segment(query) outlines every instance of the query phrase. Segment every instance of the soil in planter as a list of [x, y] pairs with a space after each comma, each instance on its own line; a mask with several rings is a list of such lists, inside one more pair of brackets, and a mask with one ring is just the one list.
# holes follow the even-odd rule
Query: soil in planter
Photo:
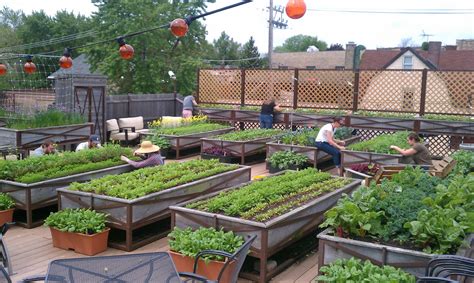
[[[35, 226], [40, 226], [43, 222], [50, 214], [52, 212], [57, 212], [58, 208], [57, 204], [56, 204], [45, 207], [32, 210], [32, 225]], [[17, 222], [17, 224], [25, 224], [26, 226], [27, 219], [26, 214], [26, 210], [21, 209], [17, 209], [14, 211], [13, 220], [15, 222]]]
[[[132, 232], [133, 244], [149, 239], [157, 235], [167, 233], [171, 231], [170, 218], [166, 218], [159, 221], [145, 226], [137, 229]], [[126, 244], [126, 234], [125, 230], [116, 229], [112, 227], [109, 236], [109, 243], [124, 245]]]

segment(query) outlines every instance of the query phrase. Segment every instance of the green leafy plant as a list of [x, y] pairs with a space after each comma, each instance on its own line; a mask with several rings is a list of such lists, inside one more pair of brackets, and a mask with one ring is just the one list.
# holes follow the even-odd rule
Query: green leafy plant
[[170, 135], [174, 135], [178, 136], [199, 133], [213, 131], [228, 128], [230, 127], [228, 126], [215, 123], [201, 123], [199, 124], [194, 124], [171, 128], [162, 128], [152, 129], [152, 132], [155, 134]]
[[318, 127], [314, 129], [310, 128], [305, 128], [297, 131], [287, 133], [280, 137], [279, 141], [284, 144], [293, 145], [310, 146], [314, 146], [314, 141], [319, 131]]
[[347, 111], [336, 109], [318, 109], [302, 108], [298, 108], [297, 110], [296, 108], [296, 113], [309, 114], [315, 114], [324, 115], [329, 116], [327, 115], [334, 116], [343, 116], [347, 115]]
[[170, 141], [166, 138], [162, 136], [159, 134], [155, 134], [148, 140], [150, 141], [155, 145], [159, 146], [161, 150], [169, 149], [171, 146]]
[[124, 155], [132, 158], [132, 150], [128, 148], [123, 148], [118, 145], [107, 145], [102, 148], [98, 148], [76, 152], [66, 152], [59, 154], [48, 155], [20, 160], [8, 160], [0, 162], [0, 179], [20, 182], [25, 183], [34, 183], [42, 181], [101, 169], [124, 164], [120, 159], [120, 155]]
[[55, 213], [51, 213], [45, 220], [45, 226], [51, 227], [64, 232], [79, 233], [85, 234], [89, 235], [102, 232], [106, 229], [106, 219], [107, 215], [103, 213], [99, 213], [93, 210], [87, 209], [65, 209]]
[[296, 153], [292, 151], [279, 151], [277, 152], [276, 152], [272, 155], [267, 160], [271, 165], [272, 167], [282, 169], [287, 169], [291, 166], [295, 166], [299, 167], [305, 165], [308, 161], [308, 157], [302, 154]]
[[353, 128], [347, 127], [343, 127], [336, 129], [336, 130], [334, 134], [334, 138], [340, 140], [348, 139], [348, 138], [352, 137], [352, 133], [354, 130]]
[[12, 119], [7, 121], [7, 127], [15, 129], [26, 129], [47, 127], [56, 126], [78, 124], [82, 124], [86, 122], [86, 118], [78, 113], [72, 112], [65, 112], [54, 109], [38, 112], [32, 115], [16, 115], [16, 119]]
[[422, 118], [430, 120], [450, 121], [472, 122], [474, 122], [474, 118], [472, 116], [462, 115], [449, 115], [431, 114], [425, 114]]
[[358, 111], [352, 114], [355, 116], [373, 117], [388, 118], [394, 118], [407, 119], [411, 119], [415, 118], [415, 114], [413, 113], [390, 112], [388, 112], [368, 111]]
[[84, 183], [73, 183], [69, 186], [69, 190], [89, 192], [98, 194], [127, 199], [133, 199], [164, 190], [180, 185], [236, 169], [239, 165], [231, 165], [219, 163], [218, 160], [213, 159], [211, 160], [195, 160], [179, 163], [171, 163], [160, 166], [145, 168], [122, 174], [115, 176], [110, 175]]
[[386, 265], [380, 267], [373, 264], [369, 261], [362, 262], [360, 259], [351, 258], [349, 259], [338, 259], [327, 266], [322, 266], [320, 271], [323, 275], [316, 277], [312, 282], [334, 282], [338, 283], [353, 282], [382, 282], [405, 283], [415, 283], [416, 277], [399, 269]]
[[7, 210], [12, 208], [15, 206], [15, 202], [14, 202], [13, 198], [11, 198], [8, 194], [4, 193], [0, 193], [0, 210]]
[[401, 131], [403, 132], [399, 132], [391, 134], [384, 134], [376, 137], [370, 140], [365, 141], [349, 145], [348, 149], [356, 151], [360, 151], [380, 153], [393, 154], [398, 154], [398, 152], [390, 149], [390, 145], [395, 145], [401, 148], [411, 148], [407, 141], [407, 138], [410, 132]]
[[455, 168], [453, 170], [450, 174], [451, 176], [458, 175], [465, 175], [469, 173], [470, 171], [474, 171], [474, 152], [470, 151], [460, 150], [458, 150], [451, 156], [456, 162]]
[[[175, 227], [172, 232], [168, 235], [169, 239], [169, 245], [171, 250], [193, 258], [201, 251], [210, 249], [224, 251], [232, 254], [238, 250], [243, 245], [244, 241], [243, 236], [235, 235], [232, 231], [226, 232], [212, 228], [206, 228], [202, 227], [194, 231], [190, 228], [182, 229]], [[207, 261], [212, 260], [224, 261], [225, 258], [221, 256], [211, 255], [207, 255], [202, 258]]]
[[272, 137], [277, 135], [283, 133], [283, 131], [275, 129], [251, 129], [253, 130], [248, 130], [232, 132], [217, 136], [214, 138], [227, 141], [247, 141]]

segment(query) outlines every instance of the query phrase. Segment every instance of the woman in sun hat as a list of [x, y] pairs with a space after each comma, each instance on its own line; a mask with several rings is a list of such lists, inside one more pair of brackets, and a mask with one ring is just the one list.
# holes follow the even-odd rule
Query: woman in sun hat
[[141, 168], [160, 165], [164, 163], [162, 156], [160, 154], [160, 147], [152, 144], [151, 141], [143, 141], [138, 149], [134, 153], [134, 155], [139, 156], [143, 161], [134, 161], [124, 156], [121, 156], [121, 160], [126, 162], [131, 165], [135, 168]]

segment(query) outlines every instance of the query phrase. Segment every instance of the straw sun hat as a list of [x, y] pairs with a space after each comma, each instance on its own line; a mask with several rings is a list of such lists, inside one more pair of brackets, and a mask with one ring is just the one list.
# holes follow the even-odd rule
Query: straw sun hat
[[140, 146], [135, 152], [135, 153], [144, 154], [149, 153], [156, 152], [160, 150], [160, 147], [152, 144], [150, 141], [143, 141]]

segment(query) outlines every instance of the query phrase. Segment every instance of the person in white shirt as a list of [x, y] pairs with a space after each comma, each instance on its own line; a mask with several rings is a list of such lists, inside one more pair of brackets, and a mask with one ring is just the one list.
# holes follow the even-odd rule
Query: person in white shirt
[[346, 144], [342, 141], [338, 140], [334, 138], [334, 134], [335, 130], [343, 125], [343, 118], [339, 117], [334, 117], [333, 122], [325, 125], [319, 131], [315, 141], [316, 143], [316, 147], [321, 150], [331, 155], [333, 159], [335, 165], [340, 171], [342, 174], [341, 163], [341, 155], [340, 151], [345, 149], [344, 145]]
[[101, 148], [100, 139], [98, 135], [91, 135], [88, 141], [78, 144], [78, 145], [75, 150], [76, 152], [87, 149], [96, 148]]

